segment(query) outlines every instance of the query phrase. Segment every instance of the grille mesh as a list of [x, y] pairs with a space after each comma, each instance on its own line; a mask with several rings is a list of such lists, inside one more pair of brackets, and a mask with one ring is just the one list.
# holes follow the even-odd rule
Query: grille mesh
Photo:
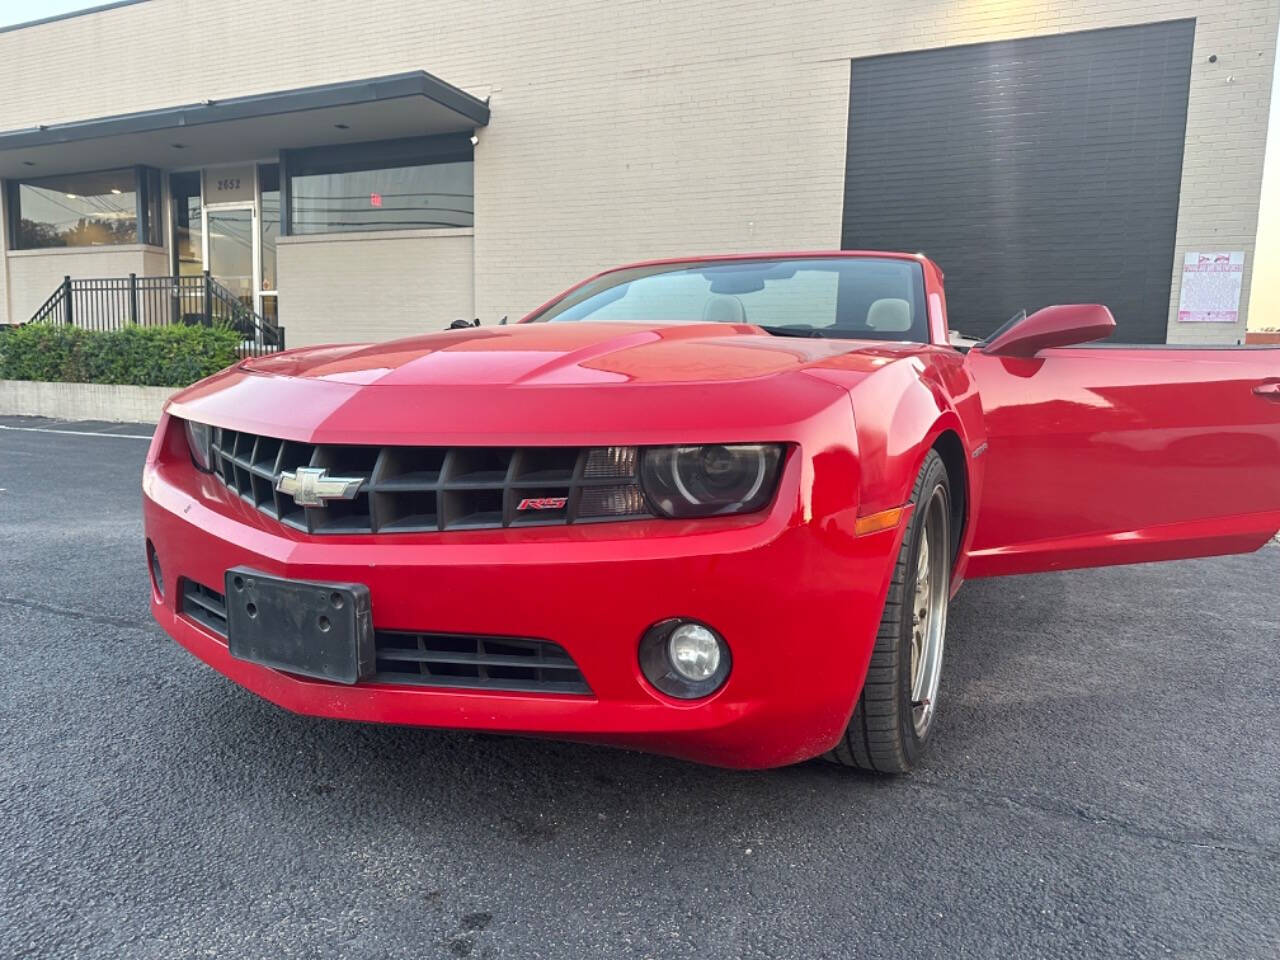
[[[535, 639], [476, 635], [375, 630], [376, 672], [371, 682], [392, 684], [517, 692], [538, 692], [589, 695], [591, 691], [575, 662], [563, 648], [553, 642]], [[188, 578], [182, 579], [182, 613], [225, 639], [228, 634], [225, 595]]]
[[376, 636], [376, 682], [513, 691], [535, 691], [584, 694], [590, 692], [576, 664], [561, 647], [548, 641], [502, 637], [377, 631]]
[[[637, 483], [635, 448], [493, 447], [424, 447], [308, 444], [215, 427], [212, 447], [214, 473], [240, 498], [283, 524], [313, 534], [397, 533], [549, 525], [634, 519], [653, 516]], [[323, 507], [299, 507], [291, 496], [274, 489], [279, 474], [307, 466], [326, 469], [328, 476], [360, 479], [359, 491], [353, 500], [330, 499]]]

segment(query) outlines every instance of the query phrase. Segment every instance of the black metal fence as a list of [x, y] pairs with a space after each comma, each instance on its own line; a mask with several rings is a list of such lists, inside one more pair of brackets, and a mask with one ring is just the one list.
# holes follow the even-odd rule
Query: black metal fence
[[124, 278], [74, 279], [68, 276], [31, 318], [32, 323], [73, 325], [94, 331], [114, 331], [129, 325], [162, 326], [176, 324], [231, 327], [243, 337], [237, 353], [242, 357], [263, 355], [281, 350], [285, 345], [285, 330], [254, 311], [235, 295], [206, 273], [193, 276], [139, 276], [133, 273]]

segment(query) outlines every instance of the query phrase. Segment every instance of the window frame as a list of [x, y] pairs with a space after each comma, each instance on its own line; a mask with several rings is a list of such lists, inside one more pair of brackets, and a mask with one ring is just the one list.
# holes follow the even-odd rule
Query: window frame
[[[5, 218], [7, 250], [29, 252], [56, 250], [71, 250], [86, 251], [144, 246], [164, 250], [164, 176], [158, 168], [137, 164], [118, 167], [110, 167], [18, 179], [8, 179], [4, 181]], [[35, 186], [52, 179], [87, 176], [130, 170], [134, 179], [134, 199], [135, 239], [130, 243], [113, 243], [94, 245], [28, 246], [21, 244], [21, 213], [20, 190], [23, 185]], [[156, 191], [156, 216], [152, 216], [149, 200], [153, 186]]]
[[[138, 244], [163, 249], [163, 231], [165, 216], [164, 191], [164, 175], [158, 168], [137, 164], [134, 169], [138, 187], [135, 192]], [[154, 199], [151, 195], [154, 189], [155, 193]]]
[[[255, 165], [255, 202], [258, 213], [258, 244], [259, 278], [256, 291], [260, 305], [262, 296], [278, 296], [278, 242], [284, 231], [286, 216], [284, 208], [286, 197], [284, 186], [284, 168], [282, 159], [258, 161]], [[279, 206], [271, 269], [273, 285], [268, 289], [264, 286], [267, 276], [266, 252], [267, 224], [266, 210], [263, 200], [265, 193], [275, 192]], [[263, 190], [266, 179], [263, 172], [275, 168], [275, 191]]]
[[[281, 206], [280, 236], [321, 236], [324, 232], [298, 234], [295, 230], [293, 211], [293, 178], [304, 176], [349, 173], [411, 166], [427, 166], [444, 163], [469, 162], [474, 166], [474, 149], [469, 132], [321, 146], [280, 151], [279, 164]], [[368, 231], [392, 233], [418, 229], [453, 229], [457, 228], [371, 227]], [[472, 199], [474, 203], [474, 177]], [[345, 231], [331, 231], [340, 234]]]
[[[198, 167], [164, 170], [163, 179], [168, 201], [167, 232], [167, 250], [171, 273], [175, 276], [183, 275], [180, 266], [179, 220], [180, 216], [179, 196], [186, 198], [192, 195], [189, 191], [179, 194], [174, 189], [174, 179], [180, 177], [193, 177], [195, 181], [195, 196], [200, 199], [200, 207], [203, 208], [202, 168]], [[204, 267], [202, 218], [198, 215], [196, 227], [200, 232], [200, 241], [197, 252], [201, 271]], [[192, 230], [189, 207], [187, 213], [187, 230]]]

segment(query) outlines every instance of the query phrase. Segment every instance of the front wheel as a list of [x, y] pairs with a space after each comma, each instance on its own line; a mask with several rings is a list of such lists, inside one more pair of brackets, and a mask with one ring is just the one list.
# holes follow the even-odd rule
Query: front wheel
[[825, 758], [841, 765], [887, 774], [907, 772], [915, 765], [928, 740], [935, 717], [944, 646], [951, 574], [950, 491], [946, 470], [936, 451], [929, 451], [912, 492], [913, 513], [897, 559], [864, 686], [846, 732]]

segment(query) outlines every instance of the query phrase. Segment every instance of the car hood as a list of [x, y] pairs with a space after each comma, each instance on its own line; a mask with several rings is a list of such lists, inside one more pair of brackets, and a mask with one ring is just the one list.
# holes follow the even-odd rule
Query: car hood
[[703, 324], [659, 325], [604, 323], [542, 323], [450, 331], [380, 344], [322, 346], [249, 361], [242, 366], [253, 373], [364, 385], [573, 385], [707, 383], [768, 377], [822, 364], [836, 358], [865, 358], [868, 370], [884, 363], [884, 356], [897, 353], [882, 342], [773, 336], [752, 325]]
[[849, 414], [848, 390], [861, 379], [926, 347], [870, 341], [776, 337], [750, 325], [701, 324], [671, 325], [567, 323], [518, 325], [450, 331], [376, 345], [345, 345], [305, 348], [247, 362], [178, 394], [170, 409], [173, 414], [231, 428], [295, 439], [342, 443], [468, 443], [501, 444], [653, 443], [787, 439], [798, 425], [834, 406]]

